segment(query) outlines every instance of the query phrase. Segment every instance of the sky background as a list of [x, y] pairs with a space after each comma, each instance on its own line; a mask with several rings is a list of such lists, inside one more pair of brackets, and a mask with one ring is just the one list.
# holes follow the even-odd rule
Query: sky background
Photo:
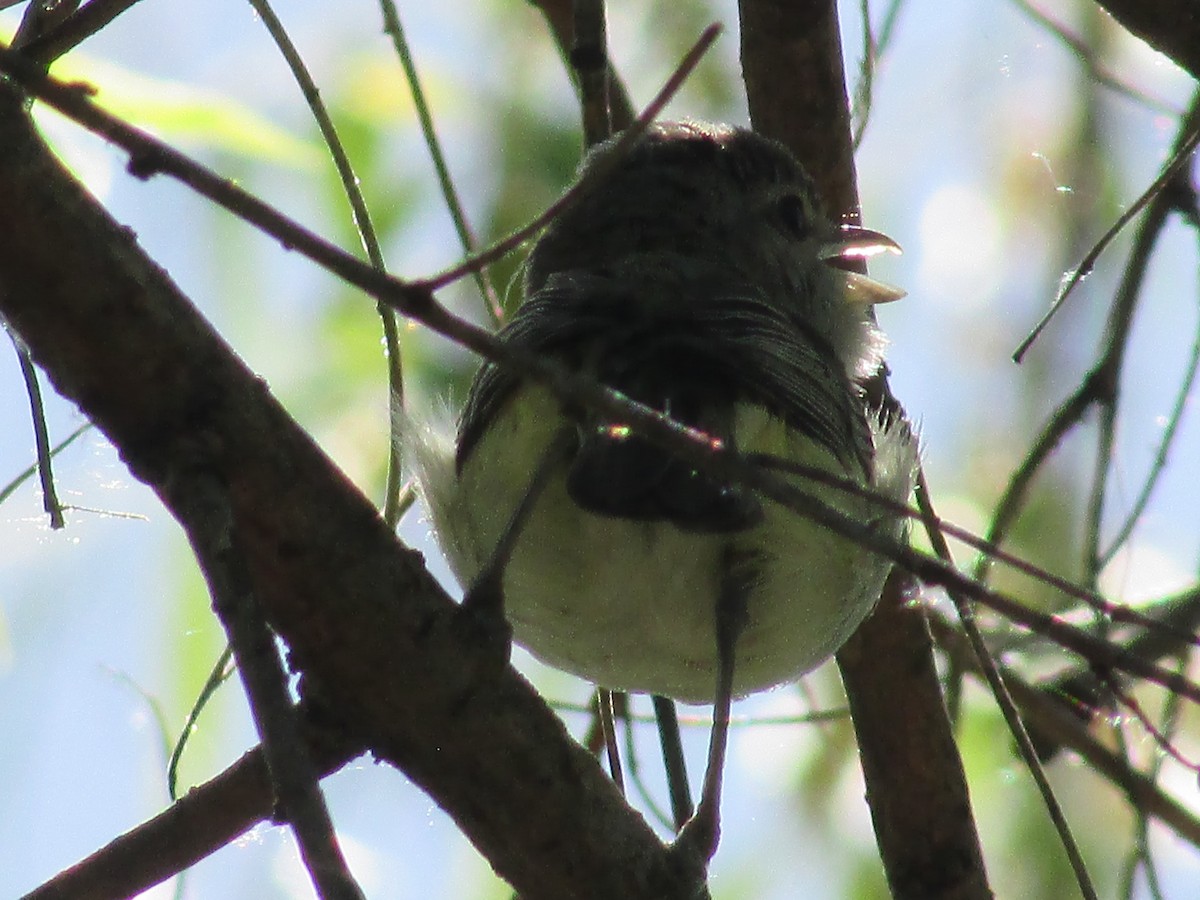
[[[1061, 273], [1158, 174], [1187, 98], [1191, 80], [1137, 42], [1107, 31], [1107, 64], [1162, 105], [1161, 109], [1099, 90], [1094, 125], [1083, 127], [1079, 112], [1086, 82], [1068, 51], [1009, 2], [906, 5], [877, 78], [870, 123], [858, 160], [865, 223], [895, 236], [907, 252], [874, 265], [873, 275], [908, 289], [907, 299], [881, 309], [895, 391], [920, 426], [925, 463], [942, 514], [975, 529], [1048, 411], [1071, 391], [1092, 358], [1129, 237], [1122, 237], [1018, 369], [1008, 357], [1053, 297]], [[56, 472], [70, 527], [51, 532], [31, 480], [0, 508], [0, 896], [17, 896], [156, 812], [167, 803], [159, 709], [171, 739], [223, 643], [179, 527], [95, 431], [58, 457]], [[64, 157], [364, 491], [378, 499], [386, 444], [386, 399], [373, 305], [162, 177], [144, 184], [125, 174], [123, 156], [62, 122], [43, 122]], [[70, 66], [184, 147], [316, 229], [354, 246], [297, 90], [248, 5], [145, 0], [69, 59]], [[469, 217], [482, 228], [508, 192], [529, 212], [554, 195], [543, 177], [524, 190], [512, 172], [536, 172], [550, 151], [537, 140], [544, 122], [573, 120], [571, 88], [533, 10], [522, 3], [449, 2], [400, 6]], [[844, 728], [791, 725], [739, 727], [732, 742], [722, 846], [712, 871], [715, 897], [867, 896], [881, 884], [868, 817]], [[457, 245], [373, 3], [294, 0], [277, 9], [356, 146], [371, 162], [359, 172], [378, 212], [396, 223], [384, 247], [393, 272], [426, 275], [455, 261]], [[371, 897], [505, 897], [509, 893], [431, 800], [394, 771], [360, 759], [324, 783], [352, 869]], [[1146, 470], [1196, 334], [1196, 253], [1193, 238], [1172, 225], [1154, 260], [1130, 355], [1109, 526], [1120, 520]], [[650, 98], [706, 21], [725, 21], [727, 33], [667, 113], [746, 121], [744, 102], [728, 85], [737, 72], [736, 4], [626, 3], [610, 4], [613, 56], [639, 104]], [[994, 714], [981, 700], [964, 722], [963, 747], [999, 896], [1033, 896], [1061, 868], [1052, 839], [1032, 847], [1019, 836], [1043, 829], [1024, 774], [994, 733]], [[1104, 575], [1112, 594], [1135, 602], [1192, 584], [1197, 566], [1198, 427], [1185, 417], [1169, 470], [1131, 547]], [[286, 830], [263, 826], [186, 873], [186, 897], [304, 898], [313, 895]], [[229, 685], [206, 714], [181, 771], [185, 786], [213, 775], [255, 742], [238, 685]], [[1105, 885], [1113, 878], [1102, 828], [1114, 801], [1068, 761], [1051, 771]], [[0, 486], [34, 460], [28, 409], [15, 355], [0, 358]], [[1077, 437], [1055, 458], [1043, 504], [1076, 508], [1091, 446]], [[1200, 855], [1163, 834], [1154, 846], [1170, 896], [1184, 896], [1200, 875]], [[737, 706], [745, 717], [797, 713], [807, 708], [802, 692], [786, 687]], [[582, 704], [589, 687], [517, 657], [547, 697]], [[43, 382], [52, 440], [65, 438], [83, 419]], [[439, 371], [464, 357], [412, 330], [405, 348]], [[416, 511], [399, 529], [457, 595]], [[641, 768], [654, 796], [664, 797], [652, 730], [639, 730]], [[861, 25], [844, 7], [847, 63], [857, 64]], [[686, 728], [690, 765], [697, 776], [708, 732]], [[811, 694], [836, 697], [830, 671], [809, 678]], [[467, 285], [446, 294], [457, 309], [478, 309]], [[1076, 3], [1045, 3], [1057, 17], [1078, 21]], [[0, 12], [0, 33], [10, 33], [20, 10]], [[1084, 157], [1101, 179], [1078, 175]], [[171, 883], [146, 896], [173, 897]], [[436, 393], [437, 377], [416, 377]]]

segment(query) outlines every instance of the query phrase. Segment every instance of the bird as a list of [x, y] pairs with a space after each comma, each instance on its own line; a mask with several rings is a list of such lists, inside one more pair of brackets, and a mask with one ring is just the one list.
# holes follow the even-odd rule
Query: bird
[[[912, 491], [917, 458], [915, 431], [899, 409], [872, 407], [863, 384], [882, 370], [885, 342], [870, 308], [903, 296], [901, 291], [834, 264], [899, 246], [877, 231], [831, 222], [822, 208], [812, 181], [786, 147], [747, 128], [684, 120], [652, 124], [630, 145], [615, 137], [590, 150], [579, 170], [585, 189], [537, 236], [524, 265], [523, 301], [496, 336], [509, 346], [553, 362], [698, 432], [726, 453], [824, 471], [864, 489], [852, 494], [812, 481], [795, 482], [817, 500], [891, 538], [902, 539], [906, 520], [894, 510]], [[732, 479], [685, 461], [615, 414], [561, 400], [549, 387], [511, 366], [487, 360], [474, 377], [455, 431], [415, 423], [406, 445], [440, 545], [471, 603], [474, 585], [494, 584], [514, 640], [546, 663], [609, 689], [717, 705], [708, 772], [689, 842], [707, 859], [715, 850], [725, 735], [716, 733], [731, 700], [796, 680], [834, 654], [875, 606], [892, 563]]]

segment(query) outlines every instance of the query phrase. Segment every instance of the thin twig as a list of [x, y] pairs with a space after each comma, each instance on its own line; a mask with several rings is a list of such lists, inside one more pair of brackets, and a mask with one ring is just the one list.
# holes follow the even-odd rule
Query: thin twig
[[859, 0], [859, 13], [862, 25], [862, 57], [859, 68], [857, 83], [854, 87], [851, 114], [853, 125], [852, 145], [856, 151], [860, 148], [869, 121], [873, 95], [874, 75], [878, 49], [870, 19], [870, 7], [869, 0]]
[[1106, 680], [1106, 684], [1121, 705], [1129, 711], [1151, 737], [1163, 755], [1170, 757], [1194, 776], [1200, 772], [1200, 764], [1185, 757], [1169, 738], [1166, 733], [1156, 726], [1139, 701], [1110, 676]]
[[[432, 160], [443, 197], [454, 224], [464, 254], [471, 255], [478, 244], [466, 217], [464, 208], [449, 170], [434, 124], [429, 104], [422, 86], [397, 8], [393, 0], [380, 0], [385, 32], [391, 37], [397, 55], [404, 70], [424, 140]], [[503, 310], [494, 288], [482, 267], [471, 273], [493, 321], [498, 323], [503, 317]]]
[[431, 278], [416, 282], [415, 286], [436, 290], [504, 256], [538, 233], [551, 221], [561, 215], [564, 210], [578, 201], [582, 195], [603, 181], [612, 167], [618, 163], [628, 149], [656, 117], [679, 89], [722, 30], [720, 25], [714, 24], [706, 28], [692, 48], [688, 51], [660, 91], [630, 127], [622, 131], [617, 143], [604, 162], [591, 168], [588, 176], [575, 183], [566, 193], [530, 222], [512, 234], [452, 268]]
[[1129, 538], [1145, 510], [1161, 475], [1165, 471], [1168, 454], [1178, 431], [1200, 368], [1200, 318], [1198, 318], [1196, 331], [1184, 374], [1171, 411], [1168, 417], [1152, 463], [1137, 496], [1109, 544], [1108, 548], [1098, 555], [1098, 566], [1101, 570], [1106, 567]]
[[[1084, 534], [1082, 543], [1084, 580], [1087, 586], [1095, 587], [1101, 571], [1101, 526], [1115, 444], [1123, 364], [1135, 315], [1150, 261], [1171, 213], [1178, 209], [1180, 197], [1188, 197], [1190, 206], [1195, 207], [1195, 195], [1182, 169], [1176, 168], [1175, 174], [1163, 182], [1146, 207], [1145, 216], [1140, 224], [1108, 317], [1105, 334], [1105, 343], [1101, 358], [1089, 373], [1087, 381], [1096, 387], [1095, 400], [1100, 406], [1093, 479], [1084, 519]], [[1183, 127], [1193, 146], [1200, 133], [1200, 92], [1196, 93]]]
[[[1150, 851], [1149, 840], [1149, 829], [1150, 817], [1139, 808], [1135, 808], [1135, 826], [1134, 847], [1127, 865], [1122, 873], [1122, 896], [1133, 897], [1133, 882], [1139, 865], [1144, 871], [1150, 900], [1164, 900], [1165, 896], [1161, 886], [1156, 864]], [[1182, 705], [1175, 694], [1167, 694], [1164, 699], [1162, 719], [1164, 735], [1170, 736], [1178, 727]], [[1166, 757], [1162, 754], [1151, 754], [1147, 777], [1157, 782]], [[1179, 664], [1181, 670], [1186, 667], [1186, 656], [1181, 656]]]
[[[835, 475], [821, 468], [794, 463], [773, 457], [754, 454], [748, 459], [768, 470], [784, 472], [843, 492], [873, 504], [879, 511], [932, 524], [943, 533], [979, 551], [990, 562], [1001, 562], [1014, 570], [1082, 602], [1099, 614], [1113, 621], [1133, 624], [1168, 634], [1175, 641], [1200, 647], [1200, 637], [1187, 630], [1174, 629], [1137, 609], [1107, 600], [1095, 590], [1086, 588], [1005, 550], [1000, 546], [936, 515], [911, 508], [905, 504], [884, 496], [850, 479]], [[976, 573], [975, 580], [983, 581]]]
[[23, 49], [31, 60], [47, 65], [107, 26], [121, 14], [133, 6], [139, 0], [91, 0], [57, 26], [29, 42]]
[[[670, 815], [660, 805], [650, 791], [641, 774], [641, 767], [634, 739], [634, 725], [639, 720], [632, 712], [632, 698], [627, 694], [619, 694], [625, 700], [620, 705], [620, 716], [625, 726], [625, 754], [627, 762], [626, 769], [639, 798], [648, 813], [665, 831], [670, 832], [676, 828]], [[647, 717], [640, 717], [644, 721], [653, 721]]]
[[1085, 585], [1094, 587], [1099, 576], [1099, 541], [1109, 472], [1112, 464], [1122, 371], [1130, 331], [1153, 250], [1173, 208], [1174, 202], [1168, 191], [1162, 191], [1155, 196], [1138, 231], [1109, 315], [1102, 357], [1089, 373], [1085, 382], [1095, 387], [1094, 402], [1100, 405], [1094, 477], [1084, 519], [1085, 527], [1083, 543]]
[[232, 665], [232, 647], [227, 643], [213, 667], [187, 715], [182, 729], [170, 752], [166, 768], [168, 795], [173, 802], [178, 800], [178, 769], [185, 749], [195, 728], [200, 715], [210, 699], [215, 695], [217, 689], [230, 678], [236, 669]]
[[[997, 547], [1005, 543], [1010, 529], [1016, 521], [1023, 507], [1034, 478], [1039, 472], [1042, 465], [1069, 431], [1077, 425], [1093, 400], [1091, 387], [1086, 378], [1079, 388], [1055, 410], [1011, 477], [995, 508], [985, 539], [988, 544]], [[981, 556], [975, 564], [973, 575], [977, 580], [987, 581], [994, 556], [989, 553]]]
[[[1190, 810], [1168, 795], [1151, 779], [1131, 768], [1127, 760], [1091, 737], [1078, 719], [1040, 689], [1029, 684], [1013, 671], [1001, 669], [1002, 678], [1027, 719], [1038, 728], [1039, 733], [1049, 733], [1056, 742], [1068, 747], [1082, 758], [1089, 769], [1121, 790], [1128, 798], [1131, 806], [1160, 821], [1193, 846], [1200, 847], [1200, 820]], [[930, 626], [940, 646], [953, 655], [964, 668], [976, 671], [977, 659], [958, 629], [937, 614], [929, 617]]]
[[53, 30], [78, 8], [79, 0], [31, 0], [12, 39], [12, 47], [24, 50], [37, 39]]
[[[1129, 295], [1124, 309], [1114, 306], [1106, 333], [1106, 347], [1097, 363], [1086, 375], [1077, 389], [1052, 413], [1043, 429], [1011, 478], [995, 508], [987, 534], [987, 540], [997, 545], [1004, 543], [1024, 504], [1033, 480], [1043, 464], [1065, 435], [1078, 425], [1093, 403], [1115, 389], [1112, 379], [1114, 365], [1120, 364], [1122, 349], [1114, 345], [1114, 340], [1121, 339], [1127, 331], [1133, 295]], [[1176, 143], [1181, 149], [1195, 142], [1200, 132], [1196, 128], [1200, 114], [1200, 94], [1198, 92], [1180, 129]], [[1139, 243], [1144, 247], [1140, 254], [1145, 257], [1158, 232], [1143, 225], [1135, 242], [1135, 254]], [[980, 557], [973, 571], [977, 579], [986, 580], [991, 562], [988, 557]], [[1143, 200], [1157, 198], [1168, 182], [1161, 175], [1151, 190], [1143, 194]], [[1185, 157], [1177, 153], [1167, 170], [1177, 172]], [[1164, 200], [1154, 205], [1158, 209], [1168, 208]], [[1088, 256], [1093, 259], [1098, 254], [1095, 250]]]
[[[1025, 353], [1060, 309], [1078, 284], [1091, 273], [1098, 259], [1116, 237], [1166, 186], [1187, 163], [1200, 140], [1200, 130], [1193, 125], [1160, 174], [1154, 181], [1114, 223], [1096, 243], [1076, 268], [1068, 276], [1051, 306], [1031, 332], [1018, 346], [1012, 355], [1014, 361], [1020, 364]], [[1188, 117], [1188, 122], [1195, 123], [1195, 100], [1193, 110]]]
[[[569, 59], [574, 40], [574, 19], [573, 0], [529, 0], [530, 4], [538, 8], [549, 25], [559, 51], [565, 60]], [[613, 131], [620, 131], [630, 126], [637, 117], [627, 90], [610, 59], [608, 63], [606, 76], [609, 87], [609, 108]]]
[[[0, 505], [4, 502], [26, 481], [39, 472], [40, 466], [36, 461], [17, 475], [6, 485], [0, 488]], [[52, 459], [69, 446], [84, 433], [93, 427], [89, 421], [79, 426], [66, 438], [50, 450], [49, 455]]]
[[213, 599], [214, 608], [226, 631], [248, 699], [276, 795], [276, 815], [290, 824], [303, 860], [321, 900], [363, 900], [363, 894], [350, 873], [341, 852], [319, 784], [319, 772], [300, 735], [298, 714], [289, 694], [287, 677], [275, 640], [260, 612], [227, 490], [214, 478], [198, 479], [189, 496], [181, 501], [192, 508], [191, 522], [203, 522], [207, 527], [190, 529], [190, 536]]
[[[83, 897], [134, 897], [197, 863], [271, 815], [273, 803], [272, 790], [261, 746], [256, 746], [216, 776], [190, 790], [168, 808], [117, 837], [104, 846], [28, 893], [23, 900], [76, 900]], [[323, 776], [337, 770], [363, 751], [361, 746], [351, 745], [342, 733], [322, 730], [310, 718], [302, 721], [303, 737]]]
[[[352, 164], [315, 82], [293, 42], [267, 0], [249, 0], [287, 64], [304, 97], [333, 160], [343, 191], [349, 203], [354, 224], [369, 260], [378, 271], [386, 271], [386, 264], [374, 225]], [[383, 512], [384, 520], [394, 528], [406, 509], [401, 503], [402, 468], [396, 439], [400, 426], [399, 418], [403, 400], [403, 376], [401, 352], [395, 312], [380, 303], [378, 307], [384, 335], [389, 391], [390, 440]]]
[[[1157, 624], [1149, 627], [1139, 625], [1140, 631], [1124, 644], [1128, 650], [1146, 659], [1157, 660], [1177, 656], [1197, 646], [1195, 632], [1200, 626], [1200, 585], [1194, 585], [1186, 590], [1139, 605], [1143, 619]], [[1090, 667], [1066, 670], [1055, 677], [1054, 682], [1065, 687], [1066, 683], [1079, 684], [1090, 674], [1089, 693], [1099, 691], [1100, 685]], [[1015, 650], [1028, 653], [1037, 650], [1026, 643], [1009, 642], [1001, 646], [1002, 651]], [[1096, 624], [1092, 621], [1090, 625], [1094, 629]]]
[[49, 515], [50, 527], [57, 530], [65, 527], [63, 508], [58, 498], [52, 470], [52, 455], [45, 417], [45, 413], [37, 371], [28, 351], [14, 335], [9, 333], [14, 345], [29, 401], [35, 442], [38, 472], [42, 493], [44, 511]]
[[895, 29], [899, 19], [899, 15], [907, 0], [892, 0], [886, 10], [881, 24], [874, 39], [876, 55], [881, 56], [887, 51], [895, 34]]
[[667, 447], [687, 461], [725, 478], [735, 479], [808, 519], [890, 560], [924, 582], [962, 592], [967, 598], [979, 601], [1014, 624], [1050, 638], [1064, 648], [1099, 666], [1118, 669], [1182, 693], [1194, 702], [1200, 703], [1200, 686], [1151, 662], [1135, 657], [1124, 648], [1099, 639], [1053, 615], [1030, 609], [1009, 596], [985, 587], [938, 558], [917, 551], [906, 544], [891, 540], [866, 524], [849, 518], [818, 500], [801, 488], [777, 481], [762, 470], [745, 466], [743, 460], [735, 454], [719, 449], [702, 450], [690, 443], [668, 438], [654, 426], [638, 424], [648, 438]]
[[591, 147], [609, 138], [613, 131], [610, 105], [609, 64], [607, 45], [604, 0], [573, 0], [574, 37], [569, 55], [570, 63], [576, 74], [579, 90], [585, 145]]
[[[1015, 742], [1021, 757], [1031, 775], [1065, 851], [1081, 893], [1089, 900], [1099, 900], [1079, 847], [1047, 777], [1037, 752], [996, 663], [982, 638], [975, 616], [974, 604], [957, 591], [948, 590], [968, 642], [975, 656], [978, 669], [985, 680]], [[936, 517], [922, 467], [918, 472], [917, 499], [926, 516], [925, 529], [935, 554], [952, 565], [953, 559], [944, 535], [934, 524]]]
[[678, 833], [693, 814], [694, 810], [679, 727], [679, 721], [675, 703], [667, 697], [653, 695], [652, 701], [667, 778], [669, 796], [672, 810], [674, 828]]
[[626, 792], [616, 730], [616, 717], [614, 711], [613, 692], [603, 688], [596, 688], [596, 699], [598, 716], [611, 778], [624, 797]]

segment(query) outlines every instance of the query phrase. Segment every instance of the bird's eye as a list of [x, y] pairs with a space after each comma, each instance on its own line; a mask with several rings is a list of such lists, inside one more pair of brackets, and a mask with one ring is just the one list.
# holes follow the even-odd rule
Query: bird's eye
[[810, 235], [812, 229], [808, 208], [804, 201], [799, 195], [789, 194], [780, 198], [777, 202], [777, 210], [782, 222], [794, 238], [802, 240]]

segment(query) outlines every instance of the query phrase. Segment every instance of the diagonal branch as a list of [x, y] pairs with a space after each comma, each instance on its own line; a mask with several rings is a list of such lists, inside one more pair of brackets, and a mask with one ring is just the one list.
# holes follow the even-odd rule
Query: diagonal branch
[[1154, 49], [1164, 54], [1194, 77], [1200, 79], [1200, 9], [1191, 0], [1097, 0], [1098, 4], [1131, 33], [1142, 39]]
[[[159, 814], [119, 837], [26, 895], [22, 900], [109, 900], [139, 895], [203, 859], [271, 816], [275, 799], [270, 775], [260, 746], [249, 751], [214, 778], [195, 788]], [[322, 776], [333, 773], [362, 751], [361, 747], [346, 744], [340, 736], [308, 719], [304, 717], [300, 723], [313, 762]]]
[[399, 767], [438, 801], [499, 872], [527, 897], [690, 897], [699, 873], [682, 871], [644, 822], [629, 810], [597, 765], [500, 654], [482, 647], [413, 553], [402, 548], [369, 503], [335, 468], [124, 230], [59, 165], [36, 135], [16, 93], [0, 86], [0, 232], [0, 311], [62, 394], [79, 404], [116, 445], [133, 473], [153, 488], [186, 529], [202, 529], [205, 523], [186, 519], [181, 503], [199, 471], [223, 478], [264, 616], [291, 646], [291, 660], [336, 708], [351, 732], [364, 737], [377, 757]]

